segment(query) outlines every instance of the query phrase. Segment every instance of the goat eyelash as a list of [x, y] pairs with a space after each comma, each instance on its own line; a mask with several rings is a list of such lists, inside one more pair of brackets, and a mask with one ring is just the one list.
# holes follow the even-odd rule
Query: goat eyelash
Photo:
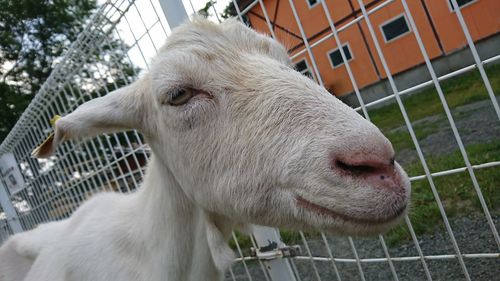
[[206, 91], [193, 88], [189, 87], [183, 87], [185, 88], [180, 88], [173, 90], [167, 94], [167, 98], [162, 103], [162, 104], [174, 106], [181, 106], [186, 104], [193, 98], [197, 96], [204, 96], [204, 97], [209, 99], [213, 99], [213, 95], [212, 95]]
[[185, 104], [188, 103], [195, 94], [195, 90], [194, 90], [190, 88], [181, 88], [170, 93], [170, 97], [168, 103], [169, 105], [176, 106], [180, 106]]

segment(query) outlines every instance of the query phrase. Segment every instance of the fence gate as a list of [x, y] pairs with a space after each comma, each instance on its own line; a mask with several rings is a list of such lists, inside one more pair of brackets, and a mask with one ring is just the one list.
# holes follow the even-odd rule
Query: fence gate
[[[494, 280], [500, 273], [500, 239], [498, 234], [500, 167], [500, 110], [496, 94], [500, 88], [500, 49], [499, 2], [495, 0], [384, 0], [234, 0], [212, 4], [207, 12], [214, 20], [222, 20], [222, 8], [228, 3], [239, 20], [284, 43], [298, 70], [325, 87], [381, 128], [397, 149], [397, 158], [408, 172], [412, 183], [413, 208], [403, 225], [385, 235], [374, 238], [335, 237], [321, 233], [306, 233], [255, 226], [252, 237], [234, 232], [230, 242], [238, 257], [225, 276], [227, 280]], [[130, 83], [149, 68], [149, 61], [176, 25], [205, 4], [188, 0], [186, 10], [181, 0], [109, 0], [103, 3], [69, 49], [0, 147], [0, 243], [15, 233], [32, 229], [41, 223], [68, 218], [75, 209], [92, 194], [105, 190], [128, 193], [139, 187], [151, 151], [137, 132], [110, 134], [82, 142], [67, 142], [62, 145], [57, 155], [45, 160], [32, 159], [30, 153], [50, 132], [49, 118], [57, 114], [66, 114], [84, 102]], [[451, 36], [446, 26], [455, 26]], [[489, 15], [497, 20], [482, 20]]]

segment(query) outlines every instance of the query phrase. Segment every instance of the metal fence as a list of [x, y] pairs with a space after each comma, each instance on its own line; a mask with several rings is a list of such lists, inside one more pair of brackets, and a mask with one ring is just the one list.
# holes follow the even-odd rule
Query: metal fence
[[[476, 270], [479, 263], [489, 267], [490, 277], [499, 274], [500, 240], [495, 222], [498, 212], [492, 214], [476, 175], [480, 170], [495, 169], [499, 173], [500, 159], [474, 164], [461, 136], [441, 85], [443, 81], [477, 70], [491, 101], [490, 105], [500, 122], [500, 109], [484, 66], [498, 61], [500, 55], [488, 58], [480, 58], [456, 0], [452, 0], [463, 33], [476, 64], [437, 77], [406, 0], [387, 0], [367, 10], [361, 0], [357, 1], [361, 9], [361, 15], [341, 26], [335, 26], [330, 14], [327, 1], [320, 1], [331, 30], [325, 37], [312, 43], [308, 42], [293, 0], [288, 0], [293, 14], [304, 42], [304, 48], [295, 53], [294, 58], [307, 53], [312, 64], [313, 75], [319, 84], [323, 84], [312, 49], [328, 38], [333, 38], [339, 47], [343, 44], [338, 35], [348, 26], [361, 21], [367, 25], [369, 33], [390, 85], [391, 92], [381, 99], [365, 103], [343, 48], [339, 48], [344, 64], [360, 106], [355, 109], [370, 120], [370, 109], [382, 103], [395, 102], [401, 113], [423, 173], [410, 175], [412, 182], [426, 181], [440, 213], [442, 230], [438, 227], [436, 233], [417, 235], [410, 217], [405, 218], [408, 241], [390, 247], [382, 235], [372, 239], [338, 238], [319, 233], [282, 232], [286, 240], [302, 244], [302, 254], [293, 258], [262, 261], [250, 255], [249, 247], [264, 246], [268, 240], [281, 242], [279, 232], [273, 229], [258, 228], [252, 238], [233, 233], [233, 247], [239, 257], [226, 275], [228, 280], [441, 280], [443, 272], [453, 272], [465, 280], [481, 279], [485, 272]], [[8, 193], [5, 176], [0, 183], [0, 195], [3, 199], [0, 210], [0, 242], [13, 233], [34, 228], [41, 223], [67, 218], [83, 201], [94, 193], [109, 190], [120, 192], [133, 192], [140, 184], [150, 151], [136, 132], [110, 134], [82, 142], [68, 142], [62, 145], [57, 155], [47, 160], [31, 159], [30, 152], [41, 143], [51, 129], [48, 120], [57, 114], [64, 115], [89, 99], [106, 94], [116, 88], [129, 83], [148, 68], [148, 62], [171, 31], [167, 19], [174, 27], [179, 21], [166, 12], [174, 1], [138, 0], [112, 0], [104, 3], [64, 56], [23, 115], [0, 147], [0, 156], [9, 154], [13, 155], [22, 174], [24, 185], [20, 191]], [[374, 31], [369, 15], [382, 11], [389, 4], [397, 1], [401, 3], [432, 80], [403, 89], [397, 87]], [[436, 88], [447, 123], [451, 130], [463, 163], [462, 167], [449, 167], [445, 170], [433, 171], [429, 168], [428, 159], [421, 148], [421, 142], [407, 113], [403, 96], [430, 87]], [[455, 236], [454, 228], [460, 228], [460, 222], [450, 221], [436, 179], [464, 173], [470, 177], [468, 188], [474, 191], [480, 206], [480, 224], [486, 226], [480, 237], [467, 237], [467, 232]], [[254, 0], [242, 12], [234, 0], [239, 20], [257, 4], [266, 12], [264, 0]], [[480, 246], [464, 251], [464, 243], [479, 241]], [[270, 28], [270, 36], [275, 36], [268, 14], [264, 12], [265, 21]], [[220, 20], [220, 12], [213, 7], [211, 12]], [[436, 243], [429, 251], [428, 244]], [[195, 11], [191, 2], [189, 11]]]

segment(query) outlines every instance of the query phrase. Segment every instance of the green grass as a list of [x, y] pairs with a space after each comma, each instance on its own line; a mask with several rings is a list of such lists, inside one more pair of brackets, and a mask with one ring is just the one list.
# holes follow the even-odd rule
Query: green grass
[[[435, 186], [443, 205], [448, 218], [469, 213], [478, 213], [483, 211], [470, 176], [467, 171], [456, 174], [433, 178]], [[422, 120], [413, 126], [417, 139], [422, 140], [439, 130], [438, 121], [446, 119], [442, 105], [436, 90], [434, 88], [424, 90], [417, 94], [404, 97], [403, 102], [411, 122]], [[442, 218], [428, 180], [424, 179], [412, 182], [412, 205], [410, 213], [410, 220], [417, 235], [435, 231], [436, 227], [442, 226]], [[478, 70], [440, 83], [450, 109], [489, 98]], [[404, 149], [414, 149], [414, 145], [406, 128], [400, 128], [405, 125], [399, 107], [396, 102], [369, 112], [371, 119], [392, 142], [396, 151], [400, 151]], [[498, 210], [500, 203], [500, 194], [497, 190], [500, 182], [500, 167], [476, 170], [475, 174], [489, 210]], [[466, 146], [467, 153], [472, 164], [477, 164], [500, 160], [500, 141]], [[426, 162], [432, 173], [466, 166], [459, 150], [445, 155], [426, 156]], [[386, 237], [389, 244], [395, 244], [412, 239], [406, 226], [402, 225], [389, 232]], [[488, 77], [495, 93], [500, 93], [500, 65], [493, 65], [485, 68]], [[420, 163], [405, 165], [405, 169], [410, 176], [421, 175], [425, 173]]]
[[[448, 217], [459, 215], [482, 212], [482, 208], [469, 174], [467, 171], [456, 174], [433, 178], [436, 188]], [[424, 179], [412, 182], [412, 202], [409, 216], [416, 234], [420, 235], [435, 230], [437, 226], [442, 225], [442, 218], [428, 180]], [[497, 186], [500, 182], [500, 167], [491, 167], [474, 171], [489, 210], [497, 210], [500, 206], [500, 193]], [[498, 161], [500, 157], [500, 141], [490, 143], [471, 145], [466, 147], [472, 164], [476, 164], [493, 161]], [[426, 158], [428, 164], [438, 171], [446, 170], [465, 166], [463, 159], [459, 151], [446, 155]], [[389, 232], [386, 237], [389, 244], [395, 244], [401, 241], [406, 241], [411, 239], [406, 226], [402, 225]], [[423, 173], [422, 167], [418, 164], [414, 164], [405, 168], [410, 175], [418, 175]]]
[[[446, 100], [450, 108], [454, 108], [480, 100], [489, 99], [488, 95], [482, 80], [478, 71], [475, 71], [444, 81], [440, 83], [446, 98]], [[435, 88], [429, 88], [416, 94], [403, 96], [403, 101], [409, 117], [413, 121], [420, 120], [426, 117], [441, 114], [445, 114], [439, 97]], [[385, 133], [392, 129], [400, 127], [404, 125], [403, 118], [397, 103], [393, 103], [388, 105], [375, 109], [369, 111], [371, 121], [379, 127]], [[497, 94], [500, 90], [500, 64], [489, 66], [485, 68], [488, 77], [493, 89]]]
[[[385, 132], [384, 134], [387, 138], [391, 140], [395, 151], [400, 151], [404, 149], [413, 149], [414, 145], [412, 141], [409, 133], [406, 128], [401, 130]], [[413, 129], [418, 140], [424, 139], [428, 136], [435, 133], [439, 130], [439, 126], [435, 123], [426, 122], [426, 123], [415, 125], [414, 124]]]

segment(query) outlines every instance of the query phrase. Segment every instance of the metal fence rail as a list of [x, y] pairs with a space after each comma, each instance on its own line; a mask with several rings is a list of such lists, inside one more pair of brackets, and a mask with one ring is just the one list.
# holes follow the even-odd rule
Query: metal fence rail
[[[292, 236], [294, 241], [302, 244], [302, 254], [294, 258], [263, 262], [250, 255], [249, 247], [262, 246], [263, 241], [272, 240], [282, 243], [278, 230], [257, 227], [253, 238], [233, 233], [233, 246], [238, 257], [226, 276], [228, 280], [409, 280], [402, 269], [407, 263], [420, 273], [418, 279], [437, 280], [443, 264], [461, 271], [462, 279], [471, 280], [475, 277], [469, 265], [477, 261], [492, 264], [494, 271], [500, 257], [500, 239], [495, 221], [476, 175], [479, 170], [499, 169], [500, 159], [481, 163], [473, 163], [465, 145], [443, 90], [442, 82], [473, 71], [478, 71], [496, 115], [500, 122], [500, 108], [484, 66], [498, 63], [500, 54], [489, 58], [480, 58], [456, 0], [451, 1], [475, 63], [444, 75], [437, 76], [406, 0], [387, 0], [367, 9], [362, 0], [356, 0], [362, 14], [337, 27], [332, 19], [330, 2], [320, 0], [330, 31], [318, 39], [309, 43], [296, 6], [297, 0], [287, 0], [294, 17], [289, 19], [297, 24], [305, 47], [293, 53], [292, 59], [308, 56], [313, 68], [314, 78], [320, 85], [324, 84], [313, 50], [328, 40], [334, 40], [337, 46], [343, 46], [339, 34], [359, 21], [367, 25], [369, 34], [392, 91], [384, 97], [370, 102], [365, 102], [358, 83], [343, 48], [338, 48], [359, 105], [354, 107], [369, 120], [372, 108], [394, 101], [400, 110], [424, 174], [409, 175], [412, 182], [427, 181], [440, 214], [445, 236], [440, 240], [443, 245], [435, 251], [423, 250], [422, 246], [434, 238], [417, 234], [410, 217], [404, 218], [409, 239], [405, 252], [395, 250], [381, 234], [374, 239], [336, 238], [322, 233], [282, 232], [282, 236]], [[0, 210], [0, 243], [19, 229], [29, 230], [44, 222], [65, 219], [92, 194], [103, 191], [132, 192], [139, 187], [150, 152], [137, 132], [108, 134], [83, 142], [68, 141], [62, 145], [58, 154], [47, 160], [32, 159], [30, 153], [46, 136], [51, 129], [48, 121], [56, 114], [64, 115], [89, 99], [100, 96], [129, 83], [149, 67], [149, 62], [171, 31], [164, 12], [169, 1], [141, 0], [111, 0], [105, 2], [66, 53], [13, 129], [0, 146], [0, 156], [11, 153], [16, 159], [25, 184], [21, 191], [4, 195]], [[399, 89], [376, 36], [370, 17], [386, 8], [392, 3], [401, 3], [431, 79], [404, 89]], [[432, 87], [436, 90], [447, 121], [464, 165], [431, 172], [428, 156], [423, 153], [420, 141], [405, 106], [404, 97]], [[482, 218], [488, 226], [485, 236], [488, 250], [465, 252], [454, 231], [454, 223], [450, 221], [436, 179], [467, 173], [483, 214]], [[257, 0], [250, 3], [241, 11], [236, 0], [231, 0], [235, 5], [238, 18], [243, 21], [246, 13], [260, 6], [271, 37], [276, 37], [265, 1]], [[0, 189], [6, 191], [6, 177], [0, 178]], [[216, 19], [220, 20], [220, 12], [213, 8]], [[14, 214], [7, 212], [6, 204], [13, 208]], [[196, 10], [190, 0], [190, 10]]]
[[7, 218], [2, 208], [0, 206], [0, 214], [2, 214], [0, 217], [0, 244], [5, 240], [11, 235], [12, 235], [12, 230], [11, 230], [9, 225], [7, 222]]

